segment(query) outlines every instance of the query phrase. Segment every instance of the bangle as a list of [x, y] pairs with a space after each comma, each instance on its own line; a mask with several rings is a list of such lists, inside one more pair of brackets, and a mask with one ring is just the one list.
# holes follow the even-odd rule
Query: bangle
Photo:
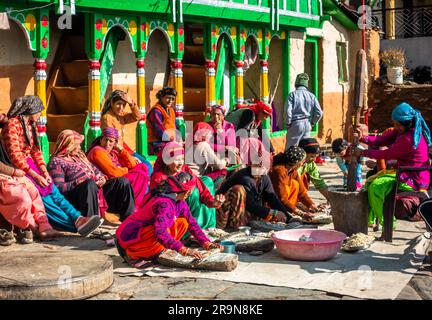
[[12, 177], [14, 177], [16, 172], [16, 170], [14, 167], [13, 170]]

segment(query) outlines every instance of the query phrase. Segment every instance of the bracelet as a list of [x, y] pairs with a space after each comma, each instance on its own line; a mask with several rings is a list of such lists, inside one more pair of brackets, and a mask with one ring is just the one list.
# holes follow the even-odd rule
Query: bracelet
[[16, 173], [16, 169], [14, 167], [13, 170], [12, 177], [14, 177]]

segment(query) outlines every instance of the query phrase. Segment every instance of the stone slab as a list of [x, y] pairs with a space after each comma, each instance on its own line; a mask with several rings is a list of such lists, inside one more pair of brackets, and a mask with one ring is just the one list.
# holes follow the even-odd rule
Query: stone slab
[[203, 252], [204, 259], [198, 260], [192, 257], [187, 256], [183, 256], [176, 252], [172, 250], [168, 250], [162, 254], [158, 258], [158, 262], [165, 266], [177, 268], [198, 269], [202, 270], [225, 271], [230, 271], [234, 270], [237, 266], [238, 262], [238, 256], [234, 254], [221, 253], [216, 250], [209, 252]]
[[17, 300], [64, 299], [84, 299], [95, 295], [105, 290], [110, 287], [113, 281], [113, 264], [111, 259], [105, 255], [92, 252], [78, 251], [49, 251], [33, 252], [13, 251], [3, 252], [0, 256], [0, 300], [11, 299]]

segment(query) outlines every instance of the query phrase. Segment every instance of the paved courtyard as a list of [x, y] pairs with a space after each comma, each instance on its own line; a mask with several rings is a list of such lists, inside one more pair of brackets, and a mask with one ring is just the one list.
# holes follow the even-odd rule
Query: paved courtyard
[[[155, 277], [143, 276], [139, 277], [133, 276], [121, 276], [115, 273], [113, 285], [109, 289], [89, 299], [98, 300], [114, 299], [119, 300], [152, 299], [156, 300], [173, 299], [299, 299], [336, 300], [355, 299], [352, 297], [321, 291], [269, 286], [207, 279]], [[127, 267], [118, 255], [115, 248], [107, 246], [104, 241], [96, 239], [83, 239], [79, 237], [70, 235], [66, 237], [43, 243], [36, 243], [24, 246], [16, 245], [0, 248], [0, 252], [23, 250], [30, 252], [61, 250], [81, 250], [99, 252], [109, 256], [113, 259], [114, 269]], [[417, 300], [432, 299], [432, 279], [431, 256], [425, 258], [423, 265], [399, 295], [397, 299], [412, 299]], [[333, 162], [320, 167], [320, 171], [331, 186], [339, 185], [341, 178]], [[313, 198], [319, 202], [323, 202], [323, 197], [315, 191], [311, 191]], [[415, 224], [416, 228], [423, 229], [425, 224], [421, 222]], [[103, 226], [105, 230], [113, 232], [114, 228], [110, 226]]]

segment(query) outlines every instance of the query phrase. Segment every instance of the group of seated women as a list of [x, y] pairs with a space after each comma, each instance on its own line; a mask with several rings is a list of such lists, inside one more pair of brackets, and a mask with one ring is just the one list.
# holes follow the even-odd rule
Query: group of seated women
[[[193, 146], [185, 146], [178, 138], [172, 119], [175, 89], [165, 88], [158, 93], [159, 102], [149, 111], [148, 118], [155, 121], [147, 123], [152, 136], [151, 147], [157, 158], [153, 166], [143, 157], [128, 147], [124, 140], [124, 124], [140, 120], [136, 105], [123, 91], [115, 90], [104, 104], [102, 134], [91, 143], [86, 153], [82, 149], [84, 136], [72, 130], [64, 130], [59, 134], [48, 164], [44, 160], [38, 142], [37, 121], [44, 107], [42, 101], [37, 96], [24, 96], [14, 101], [7, 115], [1, 118], [2, 134], [0, 172], [0, 213], [12, 229], [0, 231], [0, 241], [4, 246], [14, 242], [31, 243], [34, 234], [42, 240], [60, 236], [62, 231], [77, 232], [83, 236], [91, 234], [102, 224], [105, 213], [117, 214], [121, 223], [116, 232], [116, 245], [123, 258], [136, 267], [144, 261], [151, 260], [167, 249], [177, 250], [180, 254], [201, 258], [200, 252], [184, 245], [191, 236], [205, 249], [223, 248], [209, 240], [204, 231], [213, 228], [234, 230], [254, 219], [276, 222], [310, 221], [319, 208], [307, 193], [311, 182], [327, 198], [329, 189], [317, 170], [315, 159], [320, 153], [319, 143], [313, 138], [303, 139], [300, 144], [273, 156], [272, 149], [265, 145], [258, 136], [237, 140], [233, 125], [225, 120], [226, 109], [218, 104], [211, 108], [211, 121], [196, 123], [193, 134]], [[396, 119], [403, 119], [404, 130], [396, 126], [396, 131], [380, 139], [363, 137], [364, 142], [377, 145], [392, 143], [397, 145], [385, 151], [370, 151], [363, 154], [373, 158], [395, 158], [408, 163], [408, 157], [418, 154], [413, 164], [426, 165], [423, 154], [430, 137], [417, 113], [405, 107], [394, 114]], [[382, 176], [368, 186], [374, 216], [380, 216], [379, 197], [390, 181]], [[430, 183], [427, 177], [417, 173], [404, 176], [407, 188], [421, 189]], [[126, 105], [130, 105], [131, 113], [124, 112]], [[409, 146], [411, 154], [406, 153]]]

